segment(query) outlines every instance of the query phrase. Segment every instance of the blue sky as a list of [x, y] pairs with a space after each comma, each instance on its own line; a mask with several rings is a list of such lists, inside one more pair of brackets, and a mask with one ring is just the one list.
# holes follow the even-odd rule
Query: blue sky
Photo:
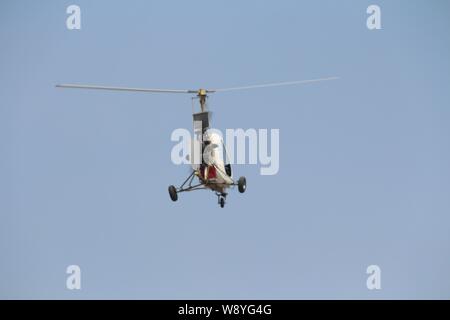
[[[450, 140], [449, 2], [443, 1], [188, 1], [77, 1], [3, 1], [0, 7], [0, 193], [0, 298], [222, 299], [397, 298], [450, 298]], [[55, 83], [68, 82], [122, 86], [176, 88], [225, 87], [272, 82], [339, 76], [341, 80], [323, 83], [218, 94], [209, 99], [215, 128], [280, 128], [280, 172], [274, 176], [260, 176], [258, 166], [235, 165], [234, 174], [247, 176], [247, 193], [230, 192], [226, 208], [220, 209], [212, 192], [182, 194], [176, 204], [170, 201], [166, 186], [181, 183], [190, 169], [172, 164], [170, 135], [175, 128], [191, 128], [191, 102], [188, 96], [66, 90], [54, 89]], [[373, 263], [382, 269], [382, 290], [370, 292], [366, 287], [366, 268]], [[66, 30], [66, 8], [73, 3], [82, 7], [82, 30]], [[66, 290], [66, 266], [78, 264], [82, 271], [82, 290]], [[381, 6], [382, 30], [368, 31], [366, 9], [371, 3]]]

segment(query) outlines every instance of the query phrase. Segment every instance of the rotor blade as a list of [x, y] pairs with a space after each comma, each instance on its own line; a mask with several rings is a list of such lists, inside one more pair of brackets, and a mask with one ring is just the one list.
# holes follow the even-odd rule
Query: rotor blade
[[142, 92], [159, 93], [186, 93], [193, 94], [197, 93], [197, 90], [185, 90], [163, 89], [156, 89], [138, 88], [122, 87], [100, 86], [89, 85], [71, 84], [57, 84], [56, 87], [61, 88], [87, 89], [101, 90], [120, 91]]
[[267, 84], [253, 85], [238, 87], [225, 88], [212, 90], [210, 91], [218, 92], [222, 92], [240, 90], [253, 89], [260, 88], [273, 87], [291, 85], [304, 84], [317, 82], [335, 80], [339, 79], [339, 77], [330, 77], [326, 78], [323, 78], [307, 80], [293, 81], [287, 82], [269, 83]]

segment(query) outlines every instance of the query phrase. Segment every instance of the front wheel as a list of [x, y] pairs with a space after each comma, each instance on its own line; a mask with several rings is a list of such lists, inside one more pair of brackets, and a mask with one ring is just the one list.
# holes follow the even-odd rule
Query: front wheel
[[238, 189], [240, 193], [244, 193], [246, 189], [246, 178], [244, 177], [240, 177], [238, 181]]

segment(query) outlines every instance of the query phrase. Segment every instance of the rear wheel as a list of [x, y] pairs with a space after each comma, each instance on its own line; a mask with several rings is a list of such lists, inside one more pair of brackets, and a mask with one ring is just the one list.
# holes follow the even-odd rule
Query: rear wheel
[[220, 207], [223, 208], [225, 204], [225, 199], [222, 197], [221, 196], [219, 203], [220, 203]]
[[176, 189], [172, 184], [168, 189], [170, 197], [172, 201], [177, 201], [178, 197]]
[[240, 177], [238, 181], [238, 189], [240, 193], [244, 193], [246, 189], [246, 178], [244, 177]]

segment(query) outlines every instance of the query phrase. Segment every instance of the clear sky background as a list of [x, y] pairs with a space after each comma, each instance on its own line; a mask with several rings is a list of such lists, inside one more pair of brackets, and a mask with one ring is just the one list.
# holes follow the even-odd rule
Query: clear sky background
[[[0, 10], [0, 298], [100, 298], [187, 299], [246, 298], [250, 299], [355, 298], [450, 298], [450, 37], [450, 5], [449, 1], [361, 1], [95, 1], [80, 0], [74, 1], [1, 1]], [[221, 87], [316, 78], [339, 75], [341, 80], [323, 83], [218, 94], [209, 99], [215, 127], [222, 130], [229, 128], [280, 128], [280, 172], [274, 176], [260, 176], [259, 166], [241, 165], [233, 167], [235, 176], [247, 176], [248, 189], [244, 195], [233, 189], [223, 210], [212, 192], [204, 191], [181, 195], [175, 204], [168, 198], [167, 185], [181, 183], [189, 172], [188, 167], [172, 165], [170, 135], [175, 128], [192, 128], [190, 96], [68, 90], [55, 89], [54, 84], [64, 82], [143, 87], [180, 88]], [[382, 30], [371, 31], [366, 28], [366, 7], [377, 3], [382, 9]], [[66, 268], [73, 263], [82, 269], [82, 290], [66, 290]], [[71, 3], [81, 6], [82, 30], [66, 30], [66, 9]], [[368, 291], [366, 268], [373, 263], [382, 267], [381, 291]]]

